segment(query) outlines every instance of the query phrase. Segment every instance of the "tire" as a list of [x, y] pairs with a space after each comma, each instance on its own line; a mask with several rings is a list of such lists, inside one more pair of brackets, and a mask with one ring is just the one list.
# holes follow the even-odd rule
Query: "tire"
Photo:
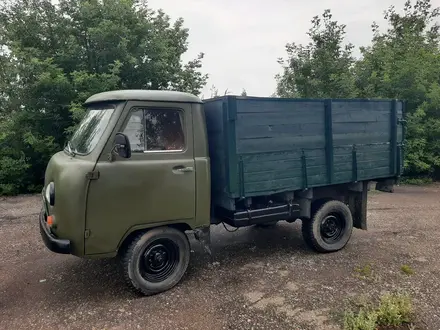
[[353, 228], [353, 221], [351, 212], [348, 206], [342, 202], [334, 200], [327, 202], [320, 206], [314, 214], [312, 214], [312, 218], [307, 220], [303, 220], [302, 225], [302, 231], [303, 237], [307, 245], [318, 252], [326, 253], [338, 251], [345, 247], [351, 236]]
[[185, 273], [189, 263], [190, 255], [190, 245], [187, 236], [182, 232], [176, 229], [169, 227], [156, 228], [138, 235], [133, 240], [128, 246], [122, 258], [122, 265], [126, 282], [134, 291], [148, 296], [168, 290], [175, 286], [181, 279]]

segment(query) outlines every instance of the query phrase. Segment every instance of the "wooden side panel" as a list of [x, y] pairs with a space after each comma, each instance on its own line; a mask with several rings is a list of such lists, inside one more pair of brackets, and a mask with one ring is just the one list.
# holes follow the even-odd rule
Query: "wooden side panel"
[[336, 175], [335, 183], [341, 183], [376, 178], [390, 177], [394, 174], [389, 170], [393, 160], [393, 150], [391, 146], [396, 144], [393, 140], [392, 121], [393, 101], [354, 101], [348, 102], [342, 101], [333, 101], [334, 120], [333, 127], [333, 133], [335, 161], [334, 168]]
[[304, 150], [304, 154], [307, 161], [307, 170], [305, 174], [302, 161], [303, 151], [299, 149], [290, 151], [279, 152], [278, 151], [258, 154], [244, 154], [241, 158], [243, 162], [244, 182], [246, 196], [261, 195], [262, 192], [267, 193], [275, 193], [281, 191], [302, 189], [307, 182], [309, 187], [316, 185], [326, 178], [325, 148], [320, 149]]
[[387, 142], [383, 144], [369, 144], [353, 146], [335, 147], [334, 150], [334, 168], [335, 178], [334, 183], [342, 183], [362, 180], [366, 179], [386, 177], [389, 176], [390, 152], [390, 146]]
[[[242, 163], [243, 192], [245, 196], [250, 196], [270, 194], [282, 191], [301, 189], [308, 181], [308, 187], [318, 183], [323, 179], [325, 180], [326, 169], [325, 152], [325, 117], [324, 100], [252, 100], [246, 99], [237, 99], [236, 136], [236, 149], [238, 156]], [[305, 173], [302, 159], [304, 154], [307, 161], [307, 173]]]
[[345, 145], [349, 145], [385, 143], [389, 143], [391, 137], [390, 124], [391, 102], [387, 101], [380, 102], [380, 101], [371, 102], [363, 101], [353, 101], [349, 102], [339, 101], [333, 101], [332, 105], [333, 117], [333, 141], [335, 147]]
[[399, 123], [403, 116], [404, 108], [402, 103], [390, 100], [315, 100], [233, 97], [223, 97], [205, 104], [211, 157], [213, 190], [218, 194], [218, 203], [234, 205], [234, 198], [268, 195], [279, 192], [299, 190], [308, 187], [313, 187], [395, 176], [394, 167], [398, 173], [402, 157], [399, 145], [403, 141], [404, 129]]

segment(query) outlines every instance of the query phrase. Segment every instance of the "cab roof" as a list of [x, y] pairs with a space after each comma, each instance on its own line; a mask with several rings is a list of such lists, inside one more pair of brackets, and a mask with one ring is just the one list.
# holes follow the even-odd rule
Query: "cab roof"
[[86, 100], [84, 104], [89, 104], [93, 103], [111, 101], [127, 101], [131, 100], [142, 101], [153, 101], [170, 102], [193, 103], [202, 103], [201, 99], [194, 95], [189, 93], [179, 92], [175, 91], [155, 90], [117, 90], [113, 91], [109, 91], [103, 92], [93, 95]]

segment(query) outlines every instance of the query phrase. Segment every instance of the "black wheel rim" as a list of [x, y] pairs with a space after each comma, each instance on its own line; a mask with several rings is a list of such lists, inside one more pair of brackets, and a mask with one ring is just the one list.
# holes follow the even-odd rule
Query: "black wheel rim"
[[345, 227], [345, 222], [341, 216], [337, 214], [329, 214], [321, 221], [320, 230], [322, 238], [325, 242], [331, 244], [336, 242], [340, 240], [344, 233]]
[[176, 243], [168, 239], [158, 239], [145, 248], [139, 264], [139, 269], [142, 276], [147, 282], [158, 283], [164, 281], [174, 272], [179, 262], [179, 249]]

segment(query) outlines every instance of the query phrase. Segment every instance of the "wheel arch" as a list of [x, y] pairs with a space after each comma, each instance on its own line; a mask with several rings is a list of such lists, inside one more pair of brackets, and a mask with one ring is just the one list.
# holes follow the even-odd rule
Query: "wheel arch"
[[310, 217], [311, 219], [316, 211], [326, 203], [336, 199], [334, 199], [330, 197], [320, 197], [322, 198], [318, 198], [312, 201], [311, 208], [311, 212]]
[[178, 223], [160, 224], [153, 224], [147, 225], [135, 226], [129, 229], [118, 244], [117, 253], [119, 255], [124, 252], [127, 247], [134, 238], [140, 234], [156, 228], [163, 227], [170, 227], [178, 230], [182, 232], [194, 229], [186, 222], [176, 222]]

